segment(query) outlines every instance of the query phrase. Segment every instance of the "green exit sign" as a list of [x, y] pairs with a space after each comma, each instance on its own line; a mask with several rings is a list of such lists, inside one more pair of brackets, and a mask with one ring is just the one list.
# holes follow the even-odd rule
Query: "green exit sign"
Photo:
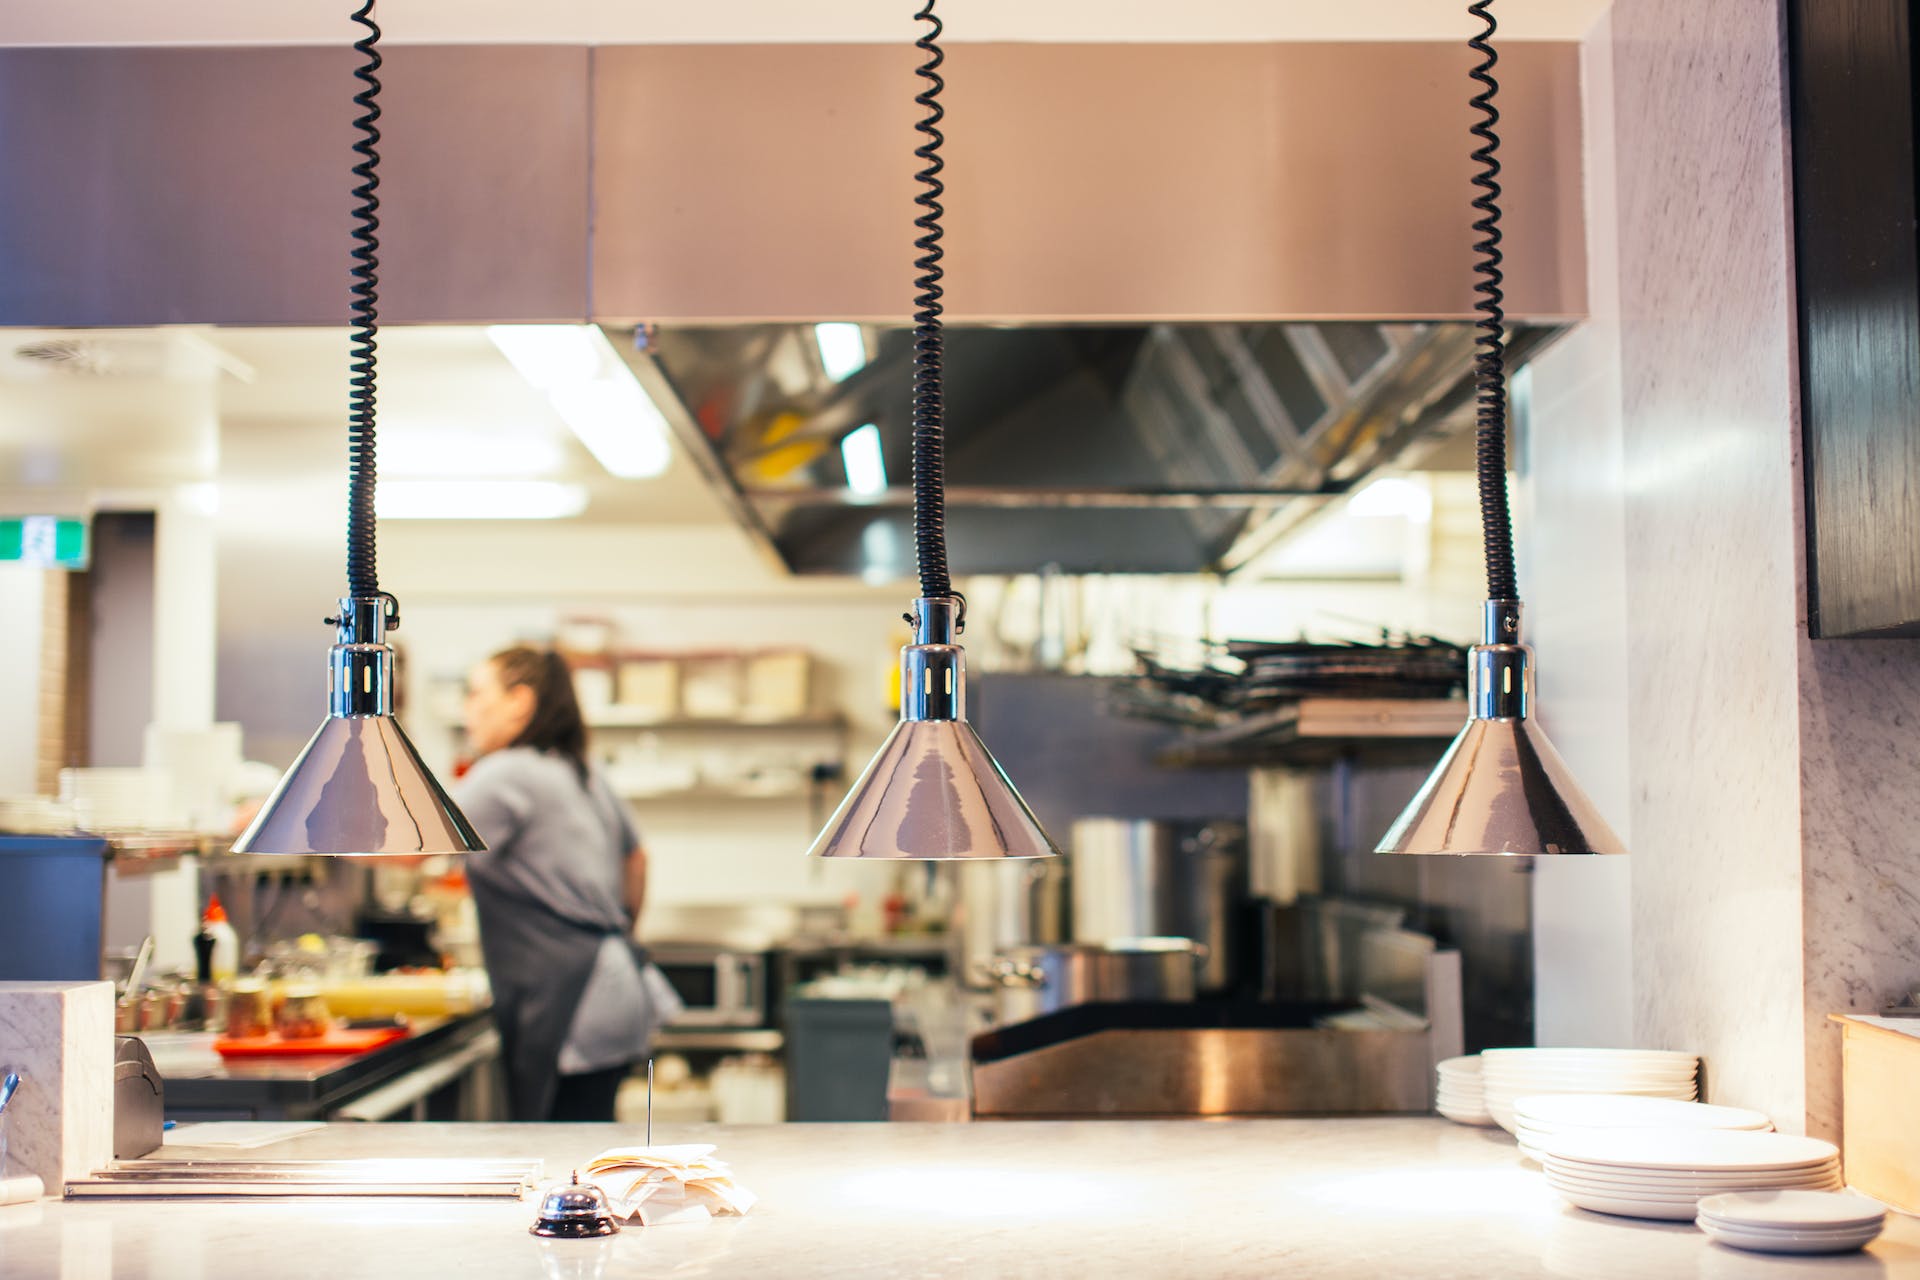
[[80, 569], [88, 567], [88, 523], [83, 519], [46, 516], [28, 516], [16, 518], [0, 518], [0, 562], [17, 562], [51, 568]]

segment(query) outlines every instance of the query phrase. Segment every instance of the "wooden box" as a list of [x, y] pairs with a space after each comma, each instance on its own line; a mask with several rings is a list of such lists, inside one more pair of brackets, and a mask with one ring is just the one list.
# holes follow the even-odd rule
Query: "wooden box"
[[1843, 1155], [1848, 1185], [1907, 1214], [1920, 1212], [1920, 1019], [1883, 1018], [1835, 1014], [1843, 1030]]

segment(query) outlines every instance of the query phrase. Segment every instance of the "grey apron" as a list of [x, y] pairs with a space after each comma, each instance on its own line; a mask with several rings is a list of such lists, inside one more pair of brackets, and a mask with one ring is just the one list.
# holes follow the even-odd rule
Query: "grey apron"
[[587, 925], [561, 916], [544, 905], [517, 894], [506, 893], [476, 866], [469, 877], [478, 915], [481, 948], [492, 986], [493, 1014], [502, 1044], [502, 1059], [506, 1069], [510, 1119], [517, 1121], [545, 1121], [550, 1113], [558, 1082], [558, 1060], [607, 931], [599, 925]]

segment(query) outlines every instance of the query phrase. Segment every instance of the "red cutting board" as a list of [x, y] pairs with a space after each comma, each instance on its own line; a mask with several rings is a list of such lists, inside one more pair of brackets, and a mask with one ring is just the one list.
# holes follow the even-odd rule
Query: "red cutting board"
[[408, 1031], [400, 1026], [357, 1030], [335, 1029], [322, 1036], [297, 1039], [284, 1039], [276, 1035], [235, 1039], [222, 1038], [215, 1041], [214, 1048], [222, 1057], [249, 1058], [359, 1054], [382, 1046], [407, 1035]]

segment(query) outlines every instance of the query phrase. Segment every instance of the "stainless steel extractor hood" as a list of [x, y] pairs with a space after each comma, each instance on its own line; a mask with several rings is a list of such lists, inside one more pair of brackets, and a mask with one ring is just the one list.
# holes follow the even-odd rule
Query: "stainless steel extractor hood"
[[[1414, 449], [1469, 427], [1471, 327], [1466, 323], [1328, 322], [1046, 327], [950, 326], [946, 335], [948, 540], [955, 573], [1018, 573], [1051, 564], [1069, 573], [1171, 573], [1232, 570], [1321, 506]], [[614, 333], [620, 347], [745, 526], [794, 573], [905, 577], [911, 567], [910, 344], [906, 329], [864, 325], [865, 365], [837, 380], [825, 368], [813, 326], [782, 324], [626, 330]], [[886, 487], [863, 492], [850, 483], [840, 443], [869, 422], [878, 429]], [[1535, 324], [1514, 330], [1517, 364], [1560, 330]]]

